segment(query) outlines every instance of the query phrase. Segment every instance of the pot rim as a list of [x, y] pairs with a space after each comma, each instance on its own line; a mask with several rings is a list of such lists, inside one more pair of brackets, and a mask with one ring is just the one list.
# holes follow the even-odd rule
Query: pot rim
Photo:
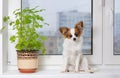
[[33, 52], [38, 52], [40, 50], [15, 50], [18, 52], [29, 52], [27, 53], [32, 52], [35, 53]]

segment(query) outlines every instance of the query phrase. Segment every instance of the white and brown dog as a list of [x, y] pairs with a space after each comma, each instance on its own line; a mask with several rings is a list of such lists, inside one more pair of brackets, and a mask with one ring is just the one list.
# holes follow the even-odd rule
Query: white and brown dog
[[86, 57], [83, 57], [82, 50], [83, 36], [82, 37], [83, 33], [83, 22], [81, 21], [82, 22], [78, 22], [75, 26], [75, 27], [71, 29], [66, 27], [60, 27], [59, 30], [64, 37], [63, 50], [63, 55], [64, 61], [63, 72], [67, 72], [71, 71], [78, 72], [82, 71], [89, 72], [93, 72], [92, 68], [91, 70], [88, 64], [88, 61]]

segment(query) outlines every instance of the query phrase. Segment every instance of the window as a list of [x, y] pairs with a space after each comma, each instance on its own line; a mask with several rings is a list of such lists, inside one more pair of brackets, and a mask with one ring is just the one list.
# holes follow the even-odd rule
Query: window
[[103, 55], [104, 59], [103, 60], [104, 64], [120, 64], [120, 59], [119, 61], [120, 57], [120, 36], [119, 38], [120, 34], [120, 29], [119, 31], [120, 27], [120, 19], [119, 21], [120, 17], [119, 15], [120, 13], [120, 7], [119, 9], [120, 5], [119, 6], [120, 1], [118, 0], [110, 0], [112, 1], [108, 0], [105, 0], [104, 15], [104, 20], [102, 21], [104, 21], [103, 25], [104, 23], [103, 28]]
[[[74, 27], [75, 23], [76, 23], [79, 21], [83, 21], [85, 25], [85, 30], [83, 38], [84, 38], [83, 47], [83, 53], [87, 56], [90, 61], [91, 64], [102, 64], [102, 5], [102, 0], [81, 0], [74, 0], [74, 4], [73, 1], [67, 0], [48, 0], [50, 1], [46, 3], [46, 0], [41, 0], [40, 2], [37, 0], [22, 0], [22, 8], [24, 8], [28, 6], [34, 7], [35, 6], [40, 5], [40, 8], [45, 8], [46, 10], [47, 11], [43, 12], [43, 16], [45, 16], [45, 20], [51, 25], [48, 27], [46, 27], [42, 29], [39, 29], [39, 32], [49, 37], [48, 41], [47, 41], [44, 43], [47, 49], [47, 54], [45, 55], [40, 55], [40, 59], [43, 59], [40, 65], [58, 65], [62, 64], [62, 48], [63, 38], [61, 37], [59, 32], [58, 29], [61, 26], [66, 26], [70, 28]], [[14, 44], [11, 44], [8, 40], [8, 61], [10, 66], [18, 65], [15, 63], [17, 63], [16, 53], [14, 46]], [[13, 32], [9, 29], [8, 32], [9, 32], [8, 34], [9, 36], [15, 33]], [[13, 8], [12, 7], [12, 11], [10, 8], [10, 12], [12, 12]], [[69, 4], [65, 4], [68, 3], [69, 1]], [[24, 3], [26, 4], [23, 4]], [[53, 46], [50, 46], [51, 45]]]
[[[87, 55], [88, 59], [91, 64], [99, 64], [99, 66], [103, 65], [108, 67], [109, 66], [114, 68], [114, 66], [118, 68], [118, 64], [120, 64], [120, 52], [118, 47], [120, 42], [119, 43], [118, 37], [119, 39], [119, 35], [117, 35], [120, 31], [118, 30], [120, 26], [119, 25], [119, 16], [118, 14], [120, 10], [120, 9], [116, 7], [120, 7], [119, 5], [120, 1], [118, 0], [93, 0], [92, 3], [93, 6], [91, 7], [93, 10], [92, 17], [92, 37], [90, 38], [92, 41], [92, 49], [93, 54]], [[16, 76], [17, 74], [20, 75], [19, 73], [14, 73], [14, 71], [9, 71], [6, 73], [7, 70], [17, 70], [17, 62], [16, 51], [13, 44], [10, 43], [7, 37], [15, 33], [13, 31], [12, 33], [10, 26], [7, 32], [7, 28], [3, 34], [0, 33], [0, 64], [1, 62], [0, 67], [1, 71], [0, 72], [1, 75], [7, 77], [10, 75], [8, 74], [13, 74], [12, 77]], [[62, 63], [62, 56], [60, 52], [62, 52], [62, 46], [61, 44], [63, 40], [62, 39], [60, 35], [57, 40], [57, 47], [58, 45], [60, 46], [58, 50], [58, 47], [54, 50], [56, 54], [54, 56], [53, 49], [48, 48], [50, 49], [48, 53], [53, 54], [51, 55], [39, 56], [40, 58], [40, 65], [42, 65], [41, 68], [42, 66], [44, 70], [44, 66], [49, 69], [49, 68], [53, 68], [55, 69], [59, 68]], [[20, 0], [9, 0], [11, 1], [5, 0], [1, 0], [0, 3], [0, 17], [2, 22], [2, 16], [7, 15], [12, 16], [12, 13], [14, 9], [19, 8], [21, 7]], [[85, 45], [91, 45], [91, 42], [84, 42]], [[2, 28], [3, 24], [4, 23], [0, 22], [0, 28]], [[64, 17], [60, 19], [63, 21], [63, 20], [67, 17]], [[77, 17], [77, 21], [78, 20], [83, 17]], [[87, 24], [91, 25], [91, 22], [87, 23]], [[50, 45], [54, 45], [52, 47], [55, 45], [52, 43], [50, 43]], [[85, 32], [89, 32], [91, 31], [91, 30], [89, 30]], [[91, 18], [89, 16], [85, 18]], [[62, 22], [58, 24], [63, 24]], [[87, 20], [91, 21], [88, 19], [85, 20], [89, 21]], [[55, 2], [51, 0], [53, 3]], [[80, 0], [77, 2], [79, 3]], [[90, 33], [89, 33], [89, 34], [86, 35], [90, 35]], [[90, 52], [86, 53], [89, 54]], [[25, 0], [23, 1], [28, 1], [26, 0]], [[41, 33], [44, 34], [44, 32]], [[49, 44], [47, 45], [48, 47], [49, 45]], [[73, 19], [71, 20], [74, 21]], [[21, 76], [23, 77], [22, 74]], [[33, 76], [32, 74], [31, 77]], [[74, 17], [70, 17], [72, 18]], [[50, 31], [49, 33], [51, 33]], [[49, 39], [51, 39], [50, 37]], [[87, 50], [86, 48], [85, 50]], [[34, 76], [36, 76], [35, 74]], [[39, 76], [38, 74], [37, 76]], [[59, 55], [56, 55], [57, 54]], [[38, 73], [39, 75], [39, 72]]]

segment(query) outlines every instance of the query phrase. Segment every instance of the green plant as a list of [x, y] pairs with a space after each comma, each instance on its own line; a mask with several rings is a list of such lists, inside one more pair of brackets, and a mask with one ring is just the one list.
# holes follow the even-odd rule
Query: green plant
[[5, 16], [3, 19], [3, 21], [8, 23], [12, 28], [13, 30], [17, 30], [16, 31], [15, 35], [14, 35], [10, 37], [10, 40], [13, 44], [13, 42], [17, 41], [17, 43], [15, 47], [18, 50], [29, 50], [27, 51], [34, 50], [39, 50], [43, 52], [41, 53], [45, 53], [46, 50], [44, 45], [43, 43], [46, 39], [47, 41], [47, 37], [40, 35], [40, 33], [38, 33], [37, 34], [36, 29], [41, 28], [45, 25], [49, 25], [48, 24], [44, 22], [44, 18], [39, 14], [37, 14], [44, 11], [44, 9], [42, 9], [38, 10], [36, 6], [35, 8], [27, 8], [20, 10], [22, 9], [16, 9], [13, 13], [15, 17], [14, 21], [13, 19], [12, 21], [9, 16]]

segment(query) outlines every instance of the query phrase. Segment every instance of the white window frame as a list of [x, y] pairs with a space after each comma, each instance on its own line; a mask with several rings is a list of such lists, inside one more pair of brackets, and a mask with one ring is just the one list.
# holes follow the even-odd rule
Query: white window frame
[[[88, 57], [90, 64], [102, 64], [102, 0], [93, 0], [93, 55], [85, 55]], [[42, 55], [38, 58], [40, 58], [40, 63], [39, 65], [47, 67], [48, 65], [48, 67], [51, 66], [59, 66], [64, 62], [62, 62], [63, 60], [62, 55], [46, 55], [44, 56]], [[8, 46], [9, 50], [8, 54], [10, 55], [8, 59], [10, 60], [8, 60], [10, 64], [9, 68], [12, 69], [13, 69], [16, 64], [17, 66], [17, 61], [16, 52], [13, 44], [11, 44], [8, 40]], [[21, 6], [21, 3], [17, 3], [20, 1], [16, 0], [15, 1], [16, 3], [20, 5], [17, 5], [17, 7], [15, 5], [11, 5], [13, 4], [14, 0], [11, 1], [9, 1], [9, 15], [11, 15], [11, 13], [14, 9]], [[8, 28], [9, 36], [13, 34], [15, 33], [13, 32], [12, 32], [10, 28]]]
[[113, 47], [114, 49], [113, 44], [113, 37], [114, 33], [113, 35], [114, 30], [113, 32], [114, 24], [114, 4], [115, 6], [114, 1], [116, 0], [105, 0], [104, 12], [103, 16], [104, 14], [103, 18], [103, 22], [104, 20], [103, 25], [103, 34], [104, 32], [103, 37], [103, 52], [104, 62], [103, 60], [104, 64], [120, 64], [120, 55], [113, 55], [113, 50], [114, 52]]
[[[3, 31], [2, 34], [0, 31], [0, 75], [4, 73], [8, 68], [7, 61], [8, 63], [7, 59], [8, 61], [7, 56], [7, 49], [8, 51], [7, 46], [8, 48], [7, 39], [7, 30], [8, 30], [6, 26], [4, 33]], [[8, 11], [7, 12], [8, 8], [7, 9], [8, 6], [8, 1], [6, 0], [0, 0], [0, 22], [1, 20], [0, 25], [0, 30], [4, 24], [3, 25], [2, 19], [3, 21], [3, 16], [6, 15], [7, 15]], [[4, 9], [5, 7], [6, 9]], [[4, 7], [4, 8], [3, 9], [3, 7]]]

